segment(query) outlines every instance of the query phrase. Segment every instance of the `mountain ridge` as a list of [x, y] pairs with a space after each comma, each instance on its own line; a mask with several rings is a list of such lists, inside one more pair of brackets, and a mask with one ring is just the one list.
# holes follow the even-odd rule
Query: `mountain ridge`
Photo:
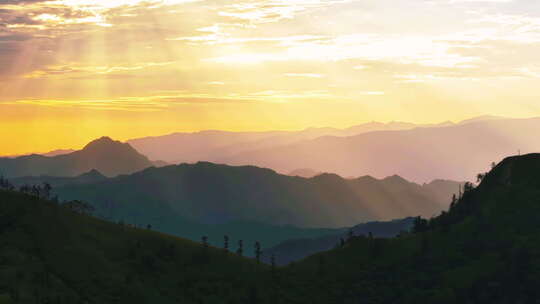
[[76, 176], [87, 172], [93, 169], [96, 169], [106, 176], [115, 176], [121, 174], [126, 174], [138, 171], [153, 165], [146, 156], [141, 154], [128, 144], [115, 141], [108, 137], [102, 137], [89, 143], [81, 150], [66, 154], [49, 157], [41, 155], [35, 155], [23, 156], [15, 158], [0, 158], [0, 172], [8, 177], [36, 176], [45, 175], [69, 177]]

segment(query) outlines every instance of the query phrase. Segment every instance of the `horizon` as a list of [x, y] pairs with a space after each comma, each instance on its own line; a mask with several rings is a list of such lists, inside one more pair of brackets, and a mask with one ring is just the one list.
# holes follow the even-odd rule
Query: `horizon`
[[[30, 155], [37, 155], [46, 154], [54, 152], [71, 151], [75, 151], [79, 150], [92, 141], [105, 137], [118, 141], [126, 143], [132, 140], [156, 137], [163, 137], [178, 134], [196, 134], [204, 132], [248, 133], [283, 132], [299, 132], [314, 129], [327, 129], [346, 130], [357, 126], [366, 125], [372, 123], [378, 123], [387, 125], [395, 123], [398, 124], [414, 124], [414, 128], [427, 126], [430, 127], [442, 127], [453, 126], [448, 124], [458, 125], [470, 120], [483, 119], [495, 119], [499, 120], [510, 119], [532, 119], [539, 118], [539, 116], [523, 117], [518, 117], [498, 116], [486, 114], [467, 118], [462, 120], [451, 121], [451, 120], [427, 123], [415, 123], [407, 121], [392, 120], [388, 121], [367, 121], [343, 127], [319, 126], [312, 126], [300, 129], [273, 129], [251, 130], [232, 130], [210, 129], [205, 129], [190, 131], [173, 131], [168, 133], [145, 135], [135, 137], [119, 138], [104, 134], [89, 138], [78, 138], [79, 143], [72, 146], [51, 146], [45, 150], [39, 151], [26, 151], [15, 153], [3, 153], [0, 149], [0, 158], [5, 157], [11, 158], [16, 157]], [[0, 144], [0, 148], [4, 147]]]
[[540, 80], [540, 68], [534, 62], [540, 45], [538, 5], [524, 0], [394, 1], [391, 7], [381, 1], [324, 0], [272, 1], [244, 0], [235, 2], [198, 0], [107, 1], [69, 0], [12, 0], [0, 2], [0, 128], [6, 130], [2, 141], [19, 143], [18, 148], [0, 145], [0, 154], [15, 154], [81, 146], [86, 141], [104, 134], [123, 140], [181, 131], [190, 132], [210, 129], [238, 131], [271, 130], [296, 130], [319, 126], [341, 128], [368, 121], [406, 121], [418, 124], [460, 120], [485, 114], [514, 117], [540, 116], [535, 90]]

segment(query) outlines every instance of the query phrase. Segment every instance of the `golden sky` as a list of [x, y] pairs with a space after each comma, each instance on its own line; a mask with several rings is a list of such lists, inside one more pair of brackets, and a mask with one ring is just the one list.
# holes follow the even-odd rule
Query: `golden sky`
[[0, 155], [47, 151], [58, 148], [78, 148], [96, 137], [107, 135], [122, 140], [142, 136], [207, 129], [245, 130], [294, 129], [322, 126], [345, 127], [368, 121], [405, 121], [423, 123], [462, 119], [485, 114], [519, 117], [540, 116], [539, 92], [540, 78], [540, 2], [527, 0], [151, 0], [0, 0]]

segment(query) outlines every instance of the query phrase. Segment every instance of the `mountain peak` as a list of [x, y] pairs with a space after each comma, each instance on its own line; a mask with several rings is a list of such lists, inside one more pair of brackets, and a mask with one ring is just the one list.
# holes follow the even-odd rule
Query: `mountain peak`
[[120, 143], [119, 141], [116, 141], [111, 138], [107, 136], [103, 136], [103, 137], [96, 139], [87, 144], [83, 149], [86, 149], [94, 146], [103, 145], [108, 145]]
[[79, 177], [90, 178], [106, 178], [102, 173], [95, 169], [93, 169], [89, 171], [80, 175], [79, 176]]

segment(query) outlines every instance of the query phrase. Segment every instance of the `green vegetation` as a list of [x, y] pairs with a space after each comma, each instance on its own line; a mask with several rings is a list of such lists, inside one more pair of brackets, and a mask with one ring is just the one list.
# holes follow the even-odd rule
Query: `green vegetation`
[[144, 229], [138, 229], [107, 222], [75, 212], [70, 209], [31, 195], [1, 190], [0, 198], [0, 303], [112, 303], [244, 303], [253, 292], [254, 282], [260, 283], [268, 280], [265, 266], [217, 248], [205, 248], [199, 244]]
[[[314, 256], [282, 268], [245, 259], [224, 249], [178, 239], [144, 229], [136, 229], [95, 219], [31, 195], [7, 191], [0, 192], [0, 301], [22, 303], [191, 303], [199, 304], [242, 303], [272, 304], [279, 303], [347, 304], [369, 303], [459, 303], [492, 304], [537, 303], [540, 298], [540, 222], [540, 154], [508, 158], [493, 169], [476, 189], [469, 183], [451, 205], [450, 210], [431, 220], [417, 219], [413, 232], [391, 239], [381, 239], [371, 236], [352, 236], [338, 248]], [[243, 252], [261, 249], [250, 245], [243, 248]]]

